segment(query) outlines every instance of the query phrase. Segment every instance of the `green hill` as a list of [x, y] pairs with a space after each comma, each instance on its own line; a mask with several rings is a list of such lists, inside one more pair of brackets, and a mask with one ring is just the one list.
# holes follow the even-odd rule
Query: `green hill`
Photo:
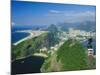
[[16, 46], [12, 45], [12, 60], [15, 59], [16, 59], [24, 57], [31, 55], [35, 52], [38, 52], [40, 48], [44, 47], [48, 47], [50, 45], [46, 43], [48, 42], [46, 41], [47, 37], [47, 33], [43, 33], [45, 34], [41, 34], [40, 36], [27, 40], [22, 42]]
[[87, 67], [87, 56], [85, 52], [85, 50], [81, 44], [77, 41], [73, 40], [68, 40], [68, 41], [64, 43], [64, 45], [60, 47], [57, 53], [57, 61], [61, 61], [62, 65], [62, 70], [76, 70], [87, 69], [88, 65]]
[[88, 68], [88, 64], [87, 57], [85, 50], [81, 44], [77, 41], [73, 40], [69, 40], [65, 42], [57, 51], [58, 52], [56, 52], [45, 60], [45, 62], [42, 67], [41, 70], [43, 72], [58, 71], [62, 71], [77, 70], [83, 70]]
[[51, 24], [48, 28], [48, 32], [46, 33], [41, 34], [41, 35], [36, 37], [22, 42], [16, 46], [12, 45], [12, 54], [11, 52], [12, 56], [12, 60], [24, 57], [29, 56], [36, 52], [40, 52], [38, 51], [42, 48], [45, 47], [49, 50], [51, 46], [53, 46], [58, 43], [59, 43], [58, 30], [58, 29], [55, 25]]
[[59, 38], [56, 38], [54, 33], [50, 32], [46, 33], [44, 33], [39, 36], [36, 37], [22, 42], [16, 46], [12, 45], [12, 60], [24, 57], [29, 56], [34, 54], [32, 53], [39, 52], [40, 49], [44, 47], [45, 47], [49, 50], [51, 46], [54, 46], [57, 42], [58, 44], [58, 40], [57, 39]]

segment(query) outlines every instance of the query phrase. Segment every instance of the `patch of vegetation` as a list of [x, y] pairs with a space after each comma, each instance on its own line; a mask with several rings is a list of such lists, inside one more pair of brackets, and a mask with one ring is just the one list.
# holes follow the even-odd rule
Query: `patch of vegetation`
[[[56, 37], [57, 33], [57, 32], [52, 30], [52, 31], [47, 32], [49, 33], [44, 33], [39, 36], [33, 38], [22, 42], [16, 46], [12, 45], [12, 60], [19, 58], [24, 57], [31, 55], [33, 55], [33, 53], [38, 52], [39, 52], [40, 49], [44, 47], [47, 47], [45, 48], [50, 49], [50, 47], [56, 45], [54, 44], [58, 43], [59, 39], [58, 41], [58, 37]], [[53, 27], [51, 25], [51, 27], [49, 29]]]
[[[88, 60], [85, 50], [82, 45], [82, 44], [75, 40], [69, 40], [65, 42], [57, 51], [58, 52], [54, 52], [56, 53], [54, 54], [58, 56], [56, 58], [56, 62], [55, 66], [56, 64], [60, 66], [57, 67], [61, 68], [58, 70], [62, 71], [77, 70], [81, 70], [88, 69], [88, 64], [87, 60]], [[51, 71], [55, 71], [54, 67], [55, 68], [56, 67], [50, 66], [55, 63], [50, 63], [54, 57], [53, 56], [55, 55], [52, 55], [47, 59], [46, 58], [45, 62], [42, 67], [43, 71], [44, 72], [48, 72], [48, 68], [50, 72]]]
[[40, 36], [27, 40], [22, 42], [16, 46], [13, 46], [12, 44], [12, 56], [13, 58], [11, 59], [15, 59], [23, 57], [30, 55], [31, 55], [35, 52], [39, 52], [39, 49], [43, 47], [43, 46], [47, 46], [47, 44], [45, 42], [46, 36], [47, 38], [47, 33], [43, 33], [45, 34], [41, 34]]
[[41, 70], [45, 72], [45, 69], [47, 72], [49, 68], [51, 63], [50, 60], [50, 58], [47, 58], [41, 69]]
[[52, 55], [51, 55], [47, 58], [46, 58], [44, 63], [43, 64], [41, 68], [41, 72], [52, 72], [57, 71], [59, 65], [57, 64], [56, 57], [56, 53]]
[[78, 41], [74, 40], [70, 40], [66, 41], [63, 45], [63, 46], [60, 47], [57, 53], [58, 56], [57, 57], [58, 62], [60, 60], [62, 64], [62, 70], [78, 70], [87, 69], [88, 68], [87, 61], [87, 56], [85, 52], [85, 49], [83, 47]]

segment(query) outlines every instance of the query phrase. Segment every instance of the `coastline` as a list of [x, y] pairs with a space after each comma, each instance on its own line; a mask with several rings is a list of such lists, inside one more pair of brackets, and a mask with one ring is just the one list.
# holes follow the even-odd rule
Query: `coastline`
[[33, 37], [34, 33], [33, 34], [32, 30], [20, 30], [22, 31], [17, 31], [15, 32], [20, 32], [29, 33], [29, 36], [27, 36], [18, 41], [12, 44], [16, 46], [17, 45], [20, 43]]
[[21, 31], [17, 31], [15, 32], [20, 32], [29, 33], [29, 36], [27, 36], [18, 41], [12, 44], [14, 45], [15, 45], [15, 46], [24, 41], [35, 37], [40, 35], [45, 32], [47, 31], [39, 31], [27, 30], [19, 30]]

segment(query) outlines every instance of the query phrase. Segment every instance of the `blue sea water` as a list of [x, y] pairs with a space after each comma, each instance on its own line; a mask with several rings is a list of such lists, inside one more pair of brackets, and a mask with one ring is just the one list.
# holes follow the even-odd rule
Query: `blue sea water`
[[26, 30], [37, 30], [42, 28], [43, 29], [47, 26], [43, 25], [35, 25], [31, 26], [25, 25], [26, 26], [19, 25], [21, 26], [14, 26], [12, 27], [11, 36], [12, 39], [11, 42], [14, 43], [25, 37], [29, 35], [29, 33], [21, 32], [17, 32], [15, 31]]
[[30, 34], [29, 33], [19, 32], [13, 32], [12, 35], [12, 43], [14, 43], [25, 37], [26, 37]]
[[29, 33], [21, 32], [17, 32], [15, 31], [24, 30], [28, 30], [32, 28], [33, 27], [27, 27], [23, 26], [25, 27], [15, 26], [17, 27], [12, 27], [11, 37], [11, 39], [12, 37], [11, 42], [14, 43], [25, 37], [26, 37], [30, 34]]

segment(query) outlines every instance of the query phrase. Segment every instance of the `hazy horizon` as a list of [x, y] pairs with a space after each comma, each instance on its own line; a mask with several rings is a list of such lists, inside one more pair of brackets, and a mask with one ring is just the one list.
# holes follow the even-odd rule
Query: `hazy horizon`
[[34, 2], [30, 2], [16, 1], [12, 1], [12, 10], [11, 8], [12, 12], [12, 20], [11, 24], [15, 26], [19, 25], [19, 26], [21, 25], [22, 26], [26, 25], [24, 26], [40, 25], [47, 25], [60, 23], [64, 22], [68, 23], [72, 23], [86, 21], [95, 21], [96, 13], [96, 8], [95, 6], [83, 5], [67, 4], [62, 4], [50, 3]]

